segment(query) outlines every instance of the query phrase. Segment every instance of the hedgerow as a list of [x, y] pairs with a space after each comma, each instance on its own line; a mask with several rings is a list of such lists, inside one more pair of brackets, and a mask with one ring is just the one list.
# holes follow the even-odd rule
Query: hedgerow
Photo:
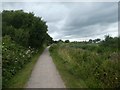
[[26, 48], [22, 46], [19, 46], [21, 45], [15, 43], [15, 42], [11, 40], [10, 36], [5, 36], [3, 37], [2, 46], [2, 62], [3, 66], [2, 68], [3, 74], [2, 72], [3, 77], [2, 75], [3, 83], [3, 88], [6, 84], [7, 86], [8, 81], [20, 70], [22, 69], [20, 68], [23, 68], [26, 63], [30, 62], [31, 59], [29, 58], [33, 57], [34, 54], [37, 53], [38, 50], [33, 49], [35, 48], [29, 48], [31, 47], [27, 48]]
[[18, 70], [22, 70], [25, 65], [29, 62], [34, 55], [35, 54], [37, 54], [39, 49], [42, 48], [47, 45], [51, 43], [52, 43], [52, 38], [48, 35], [47, 30], [48, 32], [48, 27], [46, 23], [43, 19], [40, 19], [43, 17], [38, 17], [36, 16], [32, 13], [31, 12], [27, 13], [22, 10], [13, 10], [7, 11], [9, 10], [3, 10], [1, 14], [0, 12], [0, 15], [2, 15], [2, 42], [2, 79], [2, 86], [5, 87], [6, 87], [8, 82], [9, 83], [10, 79], [20, 71]]

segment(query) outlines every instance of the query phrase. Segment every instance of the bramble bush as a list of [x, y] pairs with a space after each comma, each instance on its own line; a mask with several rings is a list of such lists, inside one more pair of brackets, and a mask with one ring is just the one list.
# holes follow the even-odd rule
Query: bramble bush
[[22, 69], [20, 68], [23, 68], [26, 63], [30, 62], [31, 59], [29, 58], [33, 57], [34, 54], [37, 53], [37, 50], [34, 49], [29, 47], [30, 48], [26, 48], [22, 46], [19, 46], [21, 45], [15, 43], [15, 42], [11, 40], [10, 36], [7, 35], [3, 37], [2, 46], [2, 61], [3, 67], [2, 65], [3, 78], [2, 76], [3, 80], [3, 87], [7, 84], [10, 79], [20, 70]]

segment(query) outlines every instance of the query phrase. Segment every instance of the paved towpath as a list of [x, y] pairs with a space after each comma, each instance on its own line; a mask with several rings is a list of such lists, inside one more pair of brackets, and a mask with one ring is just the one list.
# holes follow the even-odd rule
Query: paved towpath
[[65, 86], [60, 76], [58, 71], [57, 70], [55, 65], [54, 64], [49, 52], [49, 47], [47, 47], [44, 51], [39, 58], [39, 59], [36, 64], [33, 70], [30, 78], [27, 84], [26, 83], [26, 88], [65, 88]]

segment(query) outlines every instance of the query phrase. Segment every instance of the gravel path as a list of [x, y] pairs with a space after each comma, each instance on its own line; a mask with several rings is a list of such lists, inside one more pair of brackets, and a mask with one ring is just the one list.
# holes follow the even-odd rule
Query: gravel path
[[49, 51], [49, 47], [47, 47], [39, 58], [39, 59], [36, 64], [33, 70], [30, 78], [26, 86], [26, 88], [65, 88], [65, 86], [55, 66], [50, 55]]

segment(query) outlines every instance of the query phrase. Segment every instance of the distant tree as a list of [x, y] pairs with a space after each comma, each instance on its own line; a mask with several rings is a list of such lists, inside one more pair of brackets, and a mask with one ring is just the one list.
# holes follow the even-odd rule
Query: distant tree
[[53, 43], [58, 43], [58, 41], [53, 41]]
[[62, 39], [58, 40], [58, 44], [60, 42], [64, 42], [61, 40]]
[[98, 38], [97, 37], [96, 42], [100, 42], [102, 40]]
[[69, 40], [65, 40], [65, 43], [69, 43], [70, 41]]
[[101, 41], [102, 40], [98, 38], [91, 41], [94, 43], [97, 43]]
[[87, 41], [83, 41], [83, 43], [88, 44], [88, 42]]
[[92, 43], [93, 40], [91, 39], [90, 38], [88, 42], [91, 43]]
[[105, 35], [105, 41], [109, 41], [113, 39], [110, 35]]
[[93, 40], [93, 43], [96, 43], [96, 40]]
[[101, 43], [102, 46], [106, 47], [110, 47], [116, 49], [114, 48], [118, 48], [119, 38], [118, 37], [114, 37], [114, 38], [108, 35], [106, 35], [105, 37], [105, 41], [104, 39]]

